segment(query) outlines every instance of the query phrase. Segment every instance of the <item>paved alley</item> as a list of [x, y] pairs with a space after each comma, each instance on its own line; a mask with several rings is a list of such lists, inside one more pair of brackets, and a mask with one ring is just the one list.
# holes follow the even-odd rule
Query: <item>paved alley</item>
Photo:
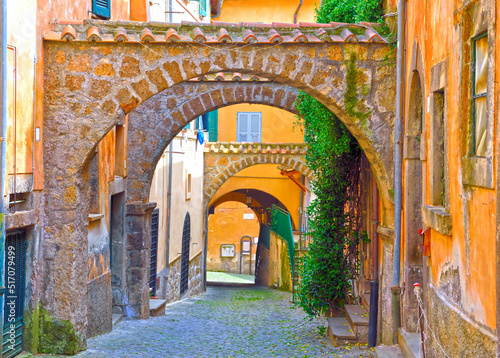
[[323, 318], [311, 321], [300, 310], [291, 308], [290, 293], [262, 288], [238, 288], [208, 287], [207, 293], [167, 306], [166, 315], [145, 320], [122, 321], [115, 325], [111, 333], [88, 340], [88, 350], [76, 356], [81, 357], [207, 357], [360, 357], [371, 357], [374, 355], [365, 347], [352, 347], [336, 348], [331, 346], [325, 333], [327, 324]]

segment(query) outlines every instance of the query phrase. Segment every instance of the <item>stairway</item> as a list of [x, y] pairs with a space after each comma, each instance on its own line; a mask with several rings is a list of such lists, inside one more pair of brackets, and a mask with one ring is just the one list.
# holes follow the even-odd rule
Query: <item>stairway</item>
[[154, 317], [162, 315], [166, 314], [165, 313], [166, 300], [158, 299], [150, 299], [150, 316]]
[[408, 332], [401, 327], [398, 332], [398, 337], [399, 345], [391, 346], [385, 346], [383, 345], [375, 347], [376, 358], [422, 358], [421, 346], [420, 333], [412, 333]]
[[346, 317], [328, 317], [328, 329], [327, 331], [329, 339], [334, 346], [347, 345], [358, 343], [368, 343], [368, 313], [362, 305], [345, 305]]
[[398, 337], [399, 345], [403, 353], [405, 358], [422, 358], [421, 334], [417, 332], [417, 333], [408, 332], [402, 328], [399, 328]]

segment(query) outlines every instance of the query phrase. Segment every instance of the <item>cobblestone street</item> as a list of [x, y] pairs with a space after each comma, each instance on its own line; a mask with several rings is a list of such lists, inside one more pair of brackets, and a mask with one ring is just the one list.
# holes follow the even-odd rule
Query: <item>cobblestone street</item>
[[366, 347], [349, 347], [338, 348], [332, 347], [326, 335], [326, 323], [325, 319], [308, 320], [303, 312], [290, 306], [290, 293], [261, 288], [236, 288], [208, 287], [207, 292], [199, 296], [166, 306], [166, 315], [145, 320], [122, 321], [115, 325], [112, 332], [95, 338], [88, 341], [88, 350], [76, 356], [81, 357], [211, 357], [364, 357], [374, 356]]

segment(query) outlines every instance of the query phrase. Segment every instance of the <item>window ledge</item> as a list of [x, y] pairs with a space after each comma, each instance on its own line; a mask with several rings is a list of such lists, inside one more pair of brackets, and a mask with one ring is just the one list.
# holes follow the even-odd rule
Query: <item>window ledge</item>
[[99, 220], [103, 218], [104, 217], [104, 213], [99, 213], [101, 214], [89, 214], [88, 217], [89, 222], [91, 222]]
[[462, 178], [463, 184], [473, 186], [482, 187], [490, 189], [493, 189], [494, 184], [493, 181], [493, 162], [491, 157], [464, 157], [463, 159]]
[[422, 205], [422, 216], [424, 224], [429, 227], [442, 234], [447, 236], [451, 236], [452, 230], [452, 219], [451, 214], [447, 213], [444, 207], [439, 206]]
[[394, 230], [391, 228], [382, 226], [378, 226], [377, 229], [377, 233], [380, 234], [380, 237], [383, 242], [386, 242], [392, 244], [394, 243]]

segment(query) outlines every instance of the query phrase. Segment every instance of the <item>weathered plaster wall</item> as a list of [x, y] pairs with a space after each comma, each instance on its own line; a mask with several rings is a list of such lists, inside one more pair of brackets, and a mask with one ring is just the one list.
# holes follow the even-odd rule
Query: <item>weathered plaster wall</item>
[[[170, 229], [170, 237], [168, 243], [169, 263], [175, 261], [182, 251], [182, 234], [184, 219], [187, 212], [190, 214], [191, 228], [190, 259], [198, 255], [203, 250], [203, 227], [204, 223], [203, 190], [203, 145], [200, 145], [193, 130], [186, 130], [185, 135], [181, 133], [173, 140], [158, 163], [153, 177], [150, 194], [149, 201], [156, 202], [160, 211], [159, 222], [158, 253], [157, 271], [159, 272], [167, 267], [167, 232], [168, 212], [169, 164], [170, 152], [172, 152], [172, 171]], [[191, 174], [191, 194], [186, 196], [187, 174]]]
[[[292, 218], [292, 222], [296, 225], [299, 221], [299, 212], [301, 189], [287, 177], [281, 175], [277, 164], [260, 164], [248, 167], [231, 176], [219, 189], [215, 194], [210, 202], [211, 204], [215, 203], [226, 194], [239, 189], [256, 189], [261, 190], [271, 195], [281, 202], [291, 214]], [[296, 174], [295, 176], [300, 182], [300, 174]], [[238, 221], [241, 225], [243, 219]], [[213, 230], [218, 230], [214, 226]]]
[[[241, 249], [240, 241], [243, 236], [250, 236], [252, 239], [259, 236], [260, 227], [258, 218], [252, 209], [248, 208], [246, 204], [230, 201], [217, 206], [214, 213], [209, 216], [208, 229], [207, 271], [218, 271], [225, 272], [240, 273], [240, 267], [242, 273], [249, 274], [249, 255], [243, 256], [243, 261], [240, 255]], [[221, 258], [221, 244], [233, 244], [235, 247], [235, 256], [232, 258]], [[252, 243], [252, 273], [254, 273], [255, 255], [257, 246]], [[243, 219], [244, 214], [253, 215], [253, 219]]]
[[[468, 2], [456, 0], [443, 0], [422, 4], [414, 2], [407, 2], [406, 53], [406, 81], [410, 84], [414, 69], [418, 70], [422, 82], [423, 116], [424, 123], [422, 136], [424, 143], [420, 152], [424, 182], [421, 187], [411, 190], [421, 192], [423, 204], [438, 206], [433, 200], [433, 187], [437, 184], [432, 181], [433, 163], [443, 153], [433, 150], [434, 92], [442, 91], [444, 98], [444, 110], [445, 176], [443, 184], [444, 211], [450, 215], [451, 231], [435, 226], [426, 233], [426, 239], [430, 240], [430, 257], [426, 260], [429, 274], [424, 280], [428, 288], [426, 311], [439, 341], [449, 356], [473, 356], [465, 347], [482, 347], [485, 356], [492, 356], [494, 352], [490, 335], [496, 335], [497, 301], [496, 273], [498, 211], [497, 206], [498, 194], [493, 183], [497, 183], [494, 167], [497, 142], [494, 130], [497, 126], [496, 102], [499, 86], [494, 80], [500, 70], [498, 63], [499, 42], [497, 27], [498, 3], [489, 0]], [[487, 103], [488, 111], [488, 148], [485, 158], [474, 157], [471, 150], [472, 126], [472, 38], [484, 32], [488, 32], [489, 62], [488, 67], [489, 75]], [[430, 352], [438, 357], [441, 353], [435, 342], [429, 342]], [[465, 344], [460, 337], [466, 331], [473, 343]], [[406, 94], [407, 106], [412, 94], [409, 87]], [[424, 217], [424, 226], [433, 224]], [[405, 178], [406, 186], [411, 178]]]

